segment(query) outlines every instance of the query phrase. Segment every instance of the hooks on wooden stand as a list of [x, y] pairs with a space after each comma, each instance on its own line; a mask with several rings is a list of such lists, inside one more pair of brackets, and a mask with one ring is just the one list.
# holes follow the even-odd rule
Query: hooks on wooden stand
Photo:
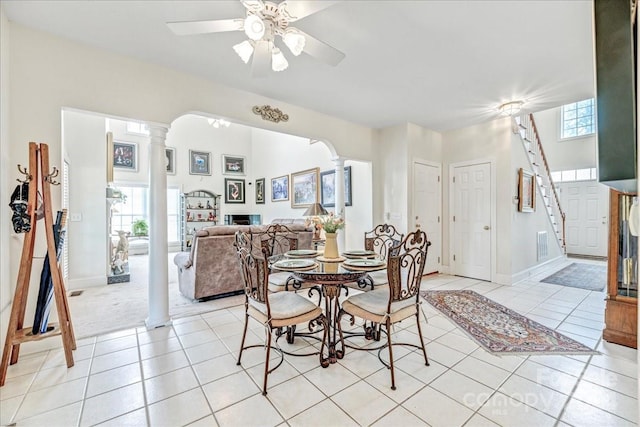
[[22, 167], [19, 163], [17, 166], [17, 167], [20, 173], [24, 175], [25, 177], [25, 179], [23, 180], [19, 179], [15, 179], [19, 182], [22, 183], [27, 183], [31, 181], [32, 179], [32, 175], [30, 174], [29, 173], [26, 167]]
[[59, 169], [57, 169], [54, 165], [53, 170], [51, 173], [44, 177], [44, 179], [52, 185], [60, 185], [60, 182], [55, 181], [53, 178], [57, 177], [59, 174]]

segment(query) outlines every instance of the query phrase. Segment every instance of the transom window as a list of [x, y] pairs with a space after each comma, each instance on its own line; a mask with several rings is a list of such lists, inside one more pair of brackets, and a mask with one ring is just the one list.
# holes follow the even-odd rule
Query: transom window
[[596, 168], [586, 168], [584, 169], [576, 169], [559, 171], [551, 172], [551, 177], [554, 183], [573, 181], [597, 180], [597, 173]]
[[561, 139], [579, 137], [589, 135], [595, 133], [595, 108], [594, 97], [590, 99], [563, 105], [561, 109]]

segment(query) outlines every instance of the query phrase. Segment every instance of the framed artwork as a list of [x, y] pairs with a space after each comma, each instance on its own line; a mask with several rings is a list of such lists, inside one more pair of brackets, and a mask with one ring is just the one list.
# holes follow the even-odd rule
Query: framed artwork
[[113, 141], [113, 167], [135, 172], [138, 170], [137, 145], [136, 143]]
[[228, 155], [222, 154], [222, 173], [226, 174], [245, 175], [245, 156], [240, 156]]
[[271, 201], [285, 201], [289, 200], [289, 175], [284, 175], [284, 176], [273, 178], [271, 180]]
[[255, 192], [256, 204], [265, 204], [265, 178], [260, 178], [262, 179], [257, 179], [255, 182]]
[[166, 147], [165, 149], [166, 161], [166, 173], [169, 175], [174, 175], [176, 174], [175, 161], [176, 152], [175, 148], [170, 147]]
[[241, 179], [225, 178], [225, 203], [236, 203], [245, 204], [245, 180]]
[[292, 195], [291, 200], [291, 204], [292, 208], [299, 208], [306, 207], [318, 201], [318, 184], [319, 168], [314, 168], [290, 174], [291, 176], [291, 191]]
[[535, 182], [534, 173], [526, 171], [522, 168], [519, 169], [518, 188], [518, 211], [523, 212], [531, 212], [535, 211]]
[[211, 175], [210, 160], [211, 153], [191, 150], [189, 150], [189, 173], [193, 175]]
[[[320, 186], [321, 204], [325, 207], [335, 207], [335, 170], [331, 170], [320, 173]], [[345, 206], [352, 206], [352, 194], [351, 171], [351, 166], [344, 167], [345, 187]]]

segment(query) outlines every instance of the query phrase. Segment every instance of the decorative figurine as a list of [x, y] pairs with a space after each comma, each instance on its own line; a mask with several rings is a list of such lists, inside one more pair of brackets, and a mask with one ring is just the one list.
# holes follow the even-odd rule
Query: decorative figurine
[[213, 218], [215, 218], [213, 214], [213, 212], [209, 212], [208, 220], [210, 221], [214, 221], [215, 219]]
[[209, 200], [208, 199], [206, 203], [207, 209], [213, 209], [212, 205], [211, 205]]

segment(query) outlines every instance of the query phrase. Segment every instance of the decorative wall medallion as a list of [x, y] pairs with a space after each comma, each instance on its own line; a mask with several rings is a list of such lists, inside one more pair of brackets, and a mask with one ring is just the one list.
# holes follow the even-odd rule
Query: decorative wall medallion
[[262, 119], [270, 121], [277, 123], [281, 121], [287, 122], [289, 118], [288, 114], [283, 113], [279, 108], [273, 108], [269, 105], [264, 105], [262, 106], [253, 106], [252, 111], [257, 115], [261, 115]]

